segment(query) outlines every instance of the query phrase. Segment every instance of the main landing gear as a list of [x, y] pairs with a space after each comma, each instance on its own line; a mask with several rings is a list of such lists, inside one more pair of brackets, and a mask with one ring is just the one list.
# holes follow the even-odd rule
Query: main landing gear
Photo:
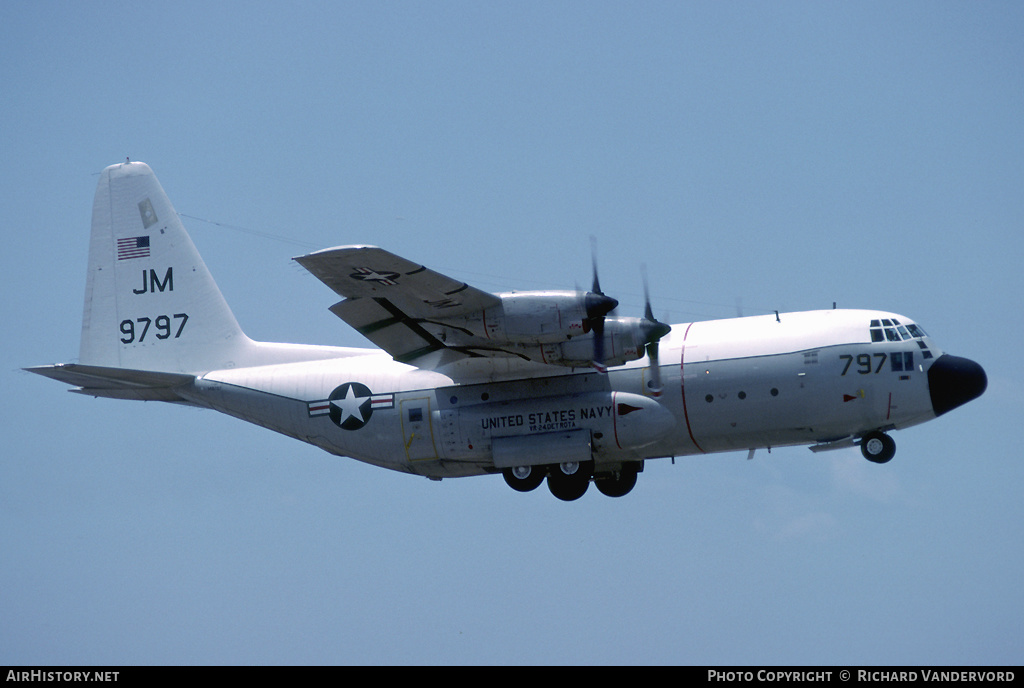
[[892, 459], [896, 449], [894, 440], [885, 433], [878, 431], [873, 431], [864, 435], [861, 440], [860, 445], [863, 456], [870, 461], [877, 463], [885, 463]]
[[642, 469], [642, 462], [625, 462], [615, 470], [595, 474], [594, 461], [568, 462], [546, 466], [521, 466], [503, 469], [503, 475], [507, 484], [514, 489], [521, 492], [527, 492], [537, 488], [546, 476], [549, 489], [554, 496], [564, 501], [574, 501], [583, 496], [592, 480], [602, 494], [612, 497], [620, 497], [630, 493], [637, 481], [637, 475]]
[[503, 475], [507, 484], [516, 491], [525, 492], [531, 491], [539, 486], [547, 473], [543, 466], [516, 466], [518, 467], [507, 468], [503, 470]]
[[573, 501], [580, 498], [587, 491], [593, 471], [593, 461], [586, 462], [565, 462], [549, 468], [548, 477], [548, 488], [555, 497], [564, 501]]

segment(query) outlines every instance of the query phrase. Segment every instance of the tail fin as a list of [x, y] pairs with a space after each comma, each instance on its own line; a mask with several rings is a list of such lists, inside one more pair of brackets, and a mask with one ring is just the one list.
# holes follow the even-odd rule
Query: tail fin
[[80, 362], [85, 365], [155, 371], [193, 373], [232, 366], [251, 350], [253, 343], [245, 336], [150, 167], [137, 161], [108, 166], [101, 174], [94, 201], [80, 356]]

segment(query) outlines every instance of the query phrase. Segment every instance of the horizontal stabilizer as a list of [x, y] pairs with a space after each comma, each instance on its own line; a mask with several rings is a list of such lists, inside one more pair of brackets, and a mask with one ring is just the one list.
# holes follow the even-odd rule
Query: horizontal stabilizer
[[192, 383], [195, 379], [193, 375], [147, 371], [78, 364], [59, 364], [55, 365], [25, 368], [25, 370], [78, 387], [71, 391], [98, 397], [125, 399], [183, 402], [188, 401], [174, 390]]

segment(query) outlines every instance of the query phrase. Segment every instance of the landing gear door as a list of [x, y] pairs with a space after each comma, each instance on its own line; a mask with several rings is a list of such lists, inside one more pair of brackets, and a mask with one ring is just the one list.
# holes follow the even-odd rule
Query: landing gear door
[[566, 462], [584, 463], [592, 459], [592, 450], [590, 430], [577, 430], [533, 435], [525, 435], [494, 438], [492, 446], [494, 465], [498, 468], [509, 468], [519, 466], [554, 464]]
[[416, 397], [400, 400], [400, 407], [403, 441], [407, 456], [410, 461], [434, 460], [438, 458], [431, 421], [430, 397]]

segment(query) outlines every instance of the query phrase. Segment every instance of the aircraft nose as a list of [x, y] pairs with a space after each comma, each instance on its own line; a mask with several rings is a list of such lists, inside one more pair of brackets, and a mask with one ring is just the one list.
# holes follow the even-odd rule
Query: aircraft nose
[[970, 359], [943, 354], [930, 367], [927, 374], [931, 399], [935, 415], [939, 416], [980, 396], [987, 388], [987, 377], [982, 367]]

